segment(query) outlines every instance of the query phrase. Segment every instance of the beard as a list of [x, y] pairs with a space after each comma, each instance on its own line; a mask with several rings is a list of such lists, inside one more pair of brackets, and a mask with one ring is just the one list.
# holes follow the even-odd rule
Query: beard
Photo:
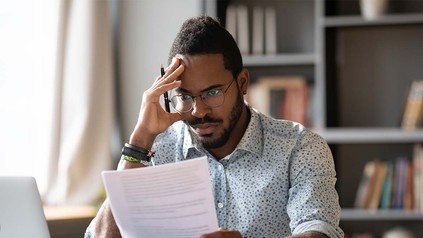
[[237, 99], [237, 100], [231, 111], [229, 118], [229, 124], [228, 128], [224, 128], [222, 135], [215, 139], [211, 139], [213, 135], [205, 135], [200, 138], [193, 130], [191, 126], [194, 125], [204, 123], [220, 123], [224, 120], [219, 119], [215, 119], [210, 117], [206, 115], [205, 117], [201, 118], [196, 118], [190, 121], [184, 121], [189, 127], [190, 134], [194, 141], [199, 142], [202, 147], [206, 149], [212, 149], [221, 147], [226, 144], [230, 137], [236, 124], [239, 120], [241, 116], [244, 104], [243, 98], [239, 93]]

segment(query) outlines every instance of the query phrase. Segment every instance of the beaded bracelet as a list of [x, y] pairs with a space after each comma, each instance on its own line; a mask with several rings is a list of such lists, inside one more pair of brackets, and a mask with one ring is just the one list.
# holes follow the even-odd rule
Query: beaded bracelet
[[121, 159], [122, 160], [123, 160], [133, 163], [140, 163], [144, 165], [145, 166], [149, 166], [149, 162], [144, 160], [140, 160], [136, 158], [126, 155], [122, 154]]

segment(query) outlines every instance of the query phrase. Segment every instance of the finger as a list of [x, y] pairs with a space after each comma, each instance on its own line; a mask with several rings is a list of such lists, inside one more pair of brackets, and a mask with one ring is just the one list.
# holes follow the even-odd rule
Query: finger
[[176, 87], [177, 86], [169, 85], [166, 84], [173, 84], [173, 82], [176, 82], [181, 80], [177, 80], [183, 72], [184, 71], [184, 67], [183, 65], [179, 65], [178, 68], [168, 75], [166, 75], [155, 82], [152, 87], [155, 88], [160, 88], [165, 85], [169, 86], [167, 88], [166, 86], [166, 91], [168, 91]]
[[161, 78], [160, 74], [159, 76], [157, 76], [152, 85], [153, 87]]
[[182, 82], [180, 80], [176, 80], [178, 81], [175, 81], [165, 84], [156, 85], [155, 89], [154, 87], [154, 93], [160, 95], [170, 91], [175, 88], [180, 87]]
[[167, 68], [166, 66], [165, 72], [165, 76], [166, 76], [170, 73], [172, 72], [181, 65], [181, 61], [178, 57], [174, 57], [171, 62], [171, 63]]
[[183, 65], [179, 65], [175, 70], [170, 73], [165, 74], [163, 77], [160, 77], [156, 78], [156, 79], [152, 86], [153, 88], [162, 86], [163, 84], [167, 84], [176, 81], [181, 74], [182, 74], [184, 70], [184, 66]]
[[162, 78], [164, 83], [169, 83], [178, 79], [178, 78], [183, 72], [185, 68], [183, 65], [179, 65], [176, 69], [169, 74]]
[[172, 72], [176, 69], [177, 69], [180, 64], [180, 59], [176, 57], [174, 57], [171, 62], [171, 64], [167, 67], [165, 69], [165, 73], [162, 77], [161, 73], [155, 80], [154, 84], [160, 80], [162, 78], [166, 77]]

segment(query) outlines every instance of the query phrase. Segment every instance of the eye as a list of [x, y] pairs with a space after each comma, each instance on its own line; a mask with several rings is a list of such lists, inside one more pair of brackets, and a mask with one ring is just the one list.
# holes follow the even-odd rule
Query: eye
[[182, 101], [187, 101], [192, 99], [192, 97], [188, 95], [182, 94], [180, 95], [179, 96]]
[[221, 92], [221, 90], [217, 89], [213, 89], [206, 92], [208, 93], [205, 95], [210, 96], [214, 97], [212, 96], [218, 96]]

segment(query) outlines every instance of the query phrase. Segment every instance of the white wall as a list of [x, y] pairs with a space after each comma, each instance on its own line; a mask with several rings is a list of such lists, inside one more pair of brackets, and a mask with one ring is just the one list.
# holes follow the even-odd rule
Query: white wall
[[203, 10], [203, 0], [125, 0], [123, 1], [118, 1], [118, 35], [119, 61], [118, 70], [120, 85], [120, 103], [122, 135], [124, 141], [128, 141], [130, 135], [135, 125], [137, 119], [143, 91], [148, 89], [160, 72], [160, 64], [167, 66], [168, 54], [173, 40], [180, 28], [183, 21], [189, 17], [202, 14]]

